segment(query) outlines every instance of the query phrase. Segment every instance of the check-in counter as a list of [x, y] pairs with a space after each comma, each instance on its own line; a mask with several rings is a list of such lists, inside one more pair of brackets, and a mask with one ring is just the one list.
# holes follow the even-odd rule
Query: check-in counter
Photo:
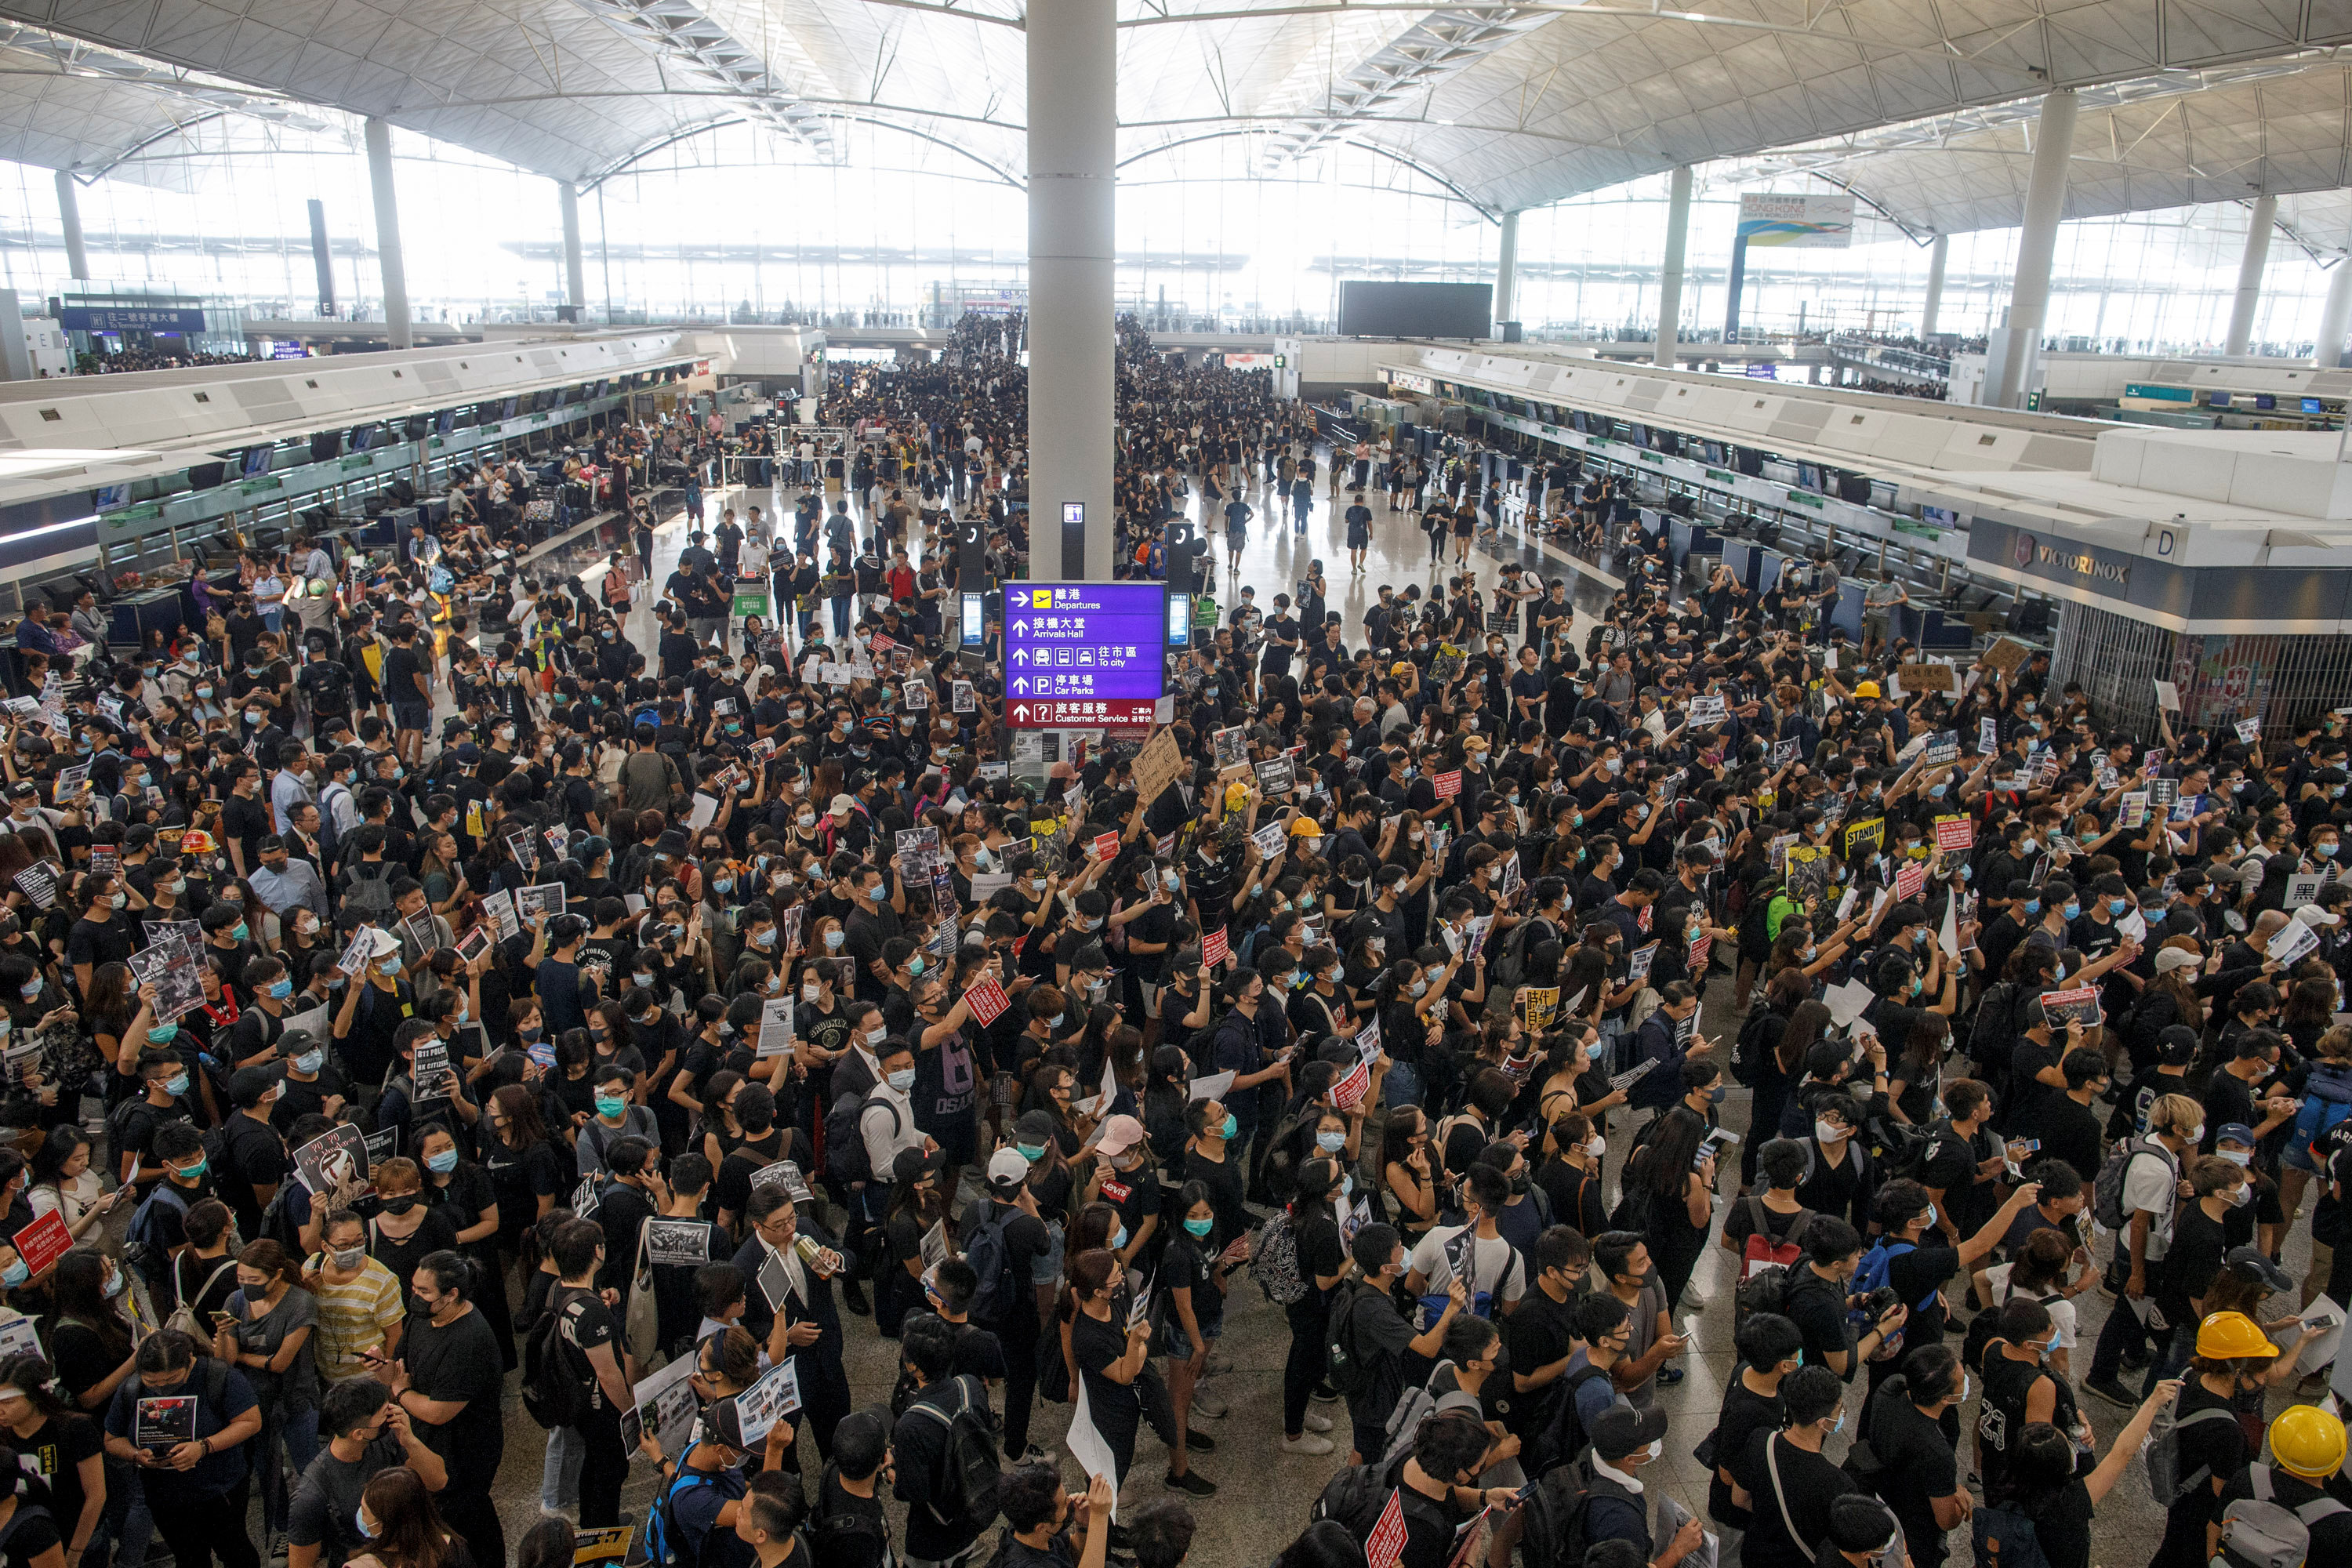
[[167, 642], [190, 622], [195, 609], [192, 598], [181, 585], [173, 584], [117, 596], [107, 607], [109, 616], [108, 642], [113, 647], [144, 647], [150, 632], [160, 632]]
[[1848, 636], [1858, 643], [1863, 636], [1864, 599], [1867, 585], [1849, 576], [1840, 580], [1836, 602], [1830, 611], [1830, 626], [1846, 630]]
[[1909, 639], [1916, 647], [1927, 651], [1967, 651], [1973, 648], [1977, 636], [1966, 618], [1958, 612], [1949, 612], [1940, 607], [1915, 603], [1895, 606], [1890, 616], [1890, 636]]
[[1751, 542], [1735, 538], [1718, 536], [1722, 549], [1724, 564], [1729, 569], [1736, 582], [1751, 594], [1759, 590], [1759, 577], [1766, 550]]

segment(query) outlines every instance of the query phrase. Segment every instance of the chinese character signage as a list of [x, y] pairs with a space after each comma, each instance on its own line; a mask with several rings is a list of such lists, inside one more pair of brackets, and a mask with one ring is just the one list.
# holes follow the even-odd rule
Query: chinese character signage
[[1005, 585], [1005, 689], [1010, 723], [1014, 727], [1149, 728], [1164, 689], [1166, 589], [1160, 584], [1013, 584]]

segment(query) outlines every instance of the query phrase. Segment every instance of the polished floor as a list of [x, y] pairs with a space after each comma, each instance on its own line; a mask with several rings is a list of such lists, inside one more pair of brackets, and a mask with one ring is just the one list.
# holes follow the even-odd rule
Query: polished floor
[[[1265, 1563], [1304, 1525], [1311, 1500], [1345, 1457], [1345, 1411], [1332, 1407], [1343, 1444], [1328, 1459], [1281, 1455], [1280, 1374], [1288, 1339], [1285, 1319], [1243, 1275], [1234, 1279], [1222, 1352], [1234, 1369], [1211, 1384], [1230, 1408], [1223, 1419], [1197, 1423], [1219, 1446], [1193, 1467], [1221, 1488], [1218, 1496], [1188, 1504], [1200, 1526], [1191, 1560], [1203, 1568], [1246, 1568]], [[1404, 514], [1390, 515], [1378, 497], [1369, 569], [1359, 576], [1348, 573], [1343, 529], [1328, 496], [1318, 495], [1304, 534], [1261, 526], [1253, 531], [1237, 569], [1227, 570], [1222, 539], [1215, 549], [1221, 602], [1229, 602], [1241, 583], [1256, 584], [1261, 604], [1318, 555], [1332, 586], [1329, 599], [1353, 630], [1380, 587], [1430, 580], [1427, 542]], [[1696, 1340], [1685, 1381], [1659, 1396], [1674, 1421], [1661, 1459], [1645, 1475], [1704, 1519], [1706, 1478], [1690, 1452], [1710, 1428], [1734, 1364], [1727, 1290], [1735, 1268], [1730, 1255], [1711, 1247], [1696, 1270], [1685, 1311]], [[2093, 1561], [2115, 1568], [2152, 1557], [2165, 1521], [2147, 1496], [2144, 1473], [2136, 1467], [2099, 1512]], [[508, 1456], [497, 1490], [510, 1542], [536, 1520], [541, 1434], [509, 1394]], [[882, 1404], [896, 1375], [895, 1345], [876, 1336], [870, 1320], [851, 1318], [846, 1363], [860, 1404]], [[1616, 580], [1565, 555], [1507, 539], [1504, 547], [1550, 576], [1568, 575], [1581, 616], [1604, 605]], [[1122, 1496], [1129, 1506], [1163, 1496], [1164, 1453], [1147, 1431]], [[530, 563], [532, 572], [593, 575], [604, 560], [601, 549], [563, 543]], [[656, 583], [665, 578], [686, 538], [676, 496], [666, 496], [657, 543]], [[1041, 1403], [1032, 1440], [1058, 1453], [1073, 1485], [1083, 1481], [1059, 1444], [1071, 1407]], [[1728, 977], [1717, 973], [1706, 994], [1701, 1030], [1727, 1039], [1734, 1026]], [[633, 1468], [623, 1505], [642, 1518], [651, 1493], [652, 1471], [641, 1462]], [[2079, 1299], [2085, 1345], [2095, 1340], [2109, 1304], [2095, 1291]], [[2124, 1414], [2086, 1398], [2103, 1450]], [[1734, 1089], [1724, 1110], [1726, 1125], [1746, 1133], [1746, 1091]], [[2299, 1276], [2308, 1251], [2307, 1229], [2297, 1228], [2287, 1246], [2287, 1268]], [[1482, 552], [1472, 565], [1482, 585], [1499, 580], [1500, 558]], [[630, 632], [640, 647], [651, 647], [650, 616], [641, 604], [633, 614]], [[787, 514], [793, 491], [751, 496], [772, 515]], [[708, 515], [715, 521], [720, 503], [746, 504], [737, 492], [710, 498]], [[1965, 1534], [1954, 1538], [1952, 1555], [1965, 1563], [1969, 1554]], [[2089, 1361], [2084, 1349], [2074, 1362], [2078, 1379]]]

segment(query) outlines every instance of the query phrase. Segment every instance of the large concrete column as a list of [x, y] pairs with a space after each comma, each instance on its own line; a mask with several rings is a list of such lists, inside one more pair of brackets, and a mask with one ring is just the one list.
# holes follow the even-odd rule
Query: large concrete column
[[1992, 358], [2000, 372], [1991, 400], [1995, 405], [2013, 408], [2022, 405], [2030, 367], [2038, 353], [2047, 314], [2055, 239], [2064, 203], [2077, 107], [2074, 91], [2062, 89], [2044, 96], [2035, 124], [2033, 156], [2010, 304], [2002, 331], [1994, 336]]
[[1517, 210], [1503, 214], [1493, 300], [1493, 313], [1496, 338], [1508, 338], [1507, 324], [1517, 321], [1515, 302], [1516, 260], [1519, 217]]
[[2352, 328], [2352, 252], [2338, 257], [2329, 274], [2330, 279], [2315, 349], [2314, 363], [2317, 368], [2336, 368], [2342, 364], [2347, 328]]
[[2254, 201], [2225, 342], [2225, 354], [2235, 356], [2245, 353], [2248, 347], [2275, 217], [2276, 197], [2265, 195]]
[[1948, 237], [1939, 233], [1935, 237], [1930, 247], [1929, 268], [1919, 334], [1923, 340], [1933, 337], [1937, 332], [1941, 299], [1947, 277]]
[[1681, 289], [1693, 178], [1689, 165], [1676, 166], [1672, 174], [1665, 247], [1659, 284], [1659, 312], [1654, 363], [1670, 367], [1675, 365]]
[[79, 210], [76, 183], [69, 171], [58, 170], [54, 175], [70, 278], [86, 281], [91, 278]]
[[584, 314], [584, 269], [576, 186], [572, 182], [558, 182], [563, 244], [566, 299], [575, 321]]
[[1116, 33], [1113, 0], [1031, 0], [1026, 30], [1029, 195], [1029, 426], [1032, 573], [1039, 580], [1108, 581], [1112, 574], [1115, 380], [1114, 260]]
[[380, 273], [390, 347], [397, 351], [413, 347], [413, 334], [405, 282], [388, 124], [382, 117], [368, 117], [363, 126], [376, 223]]

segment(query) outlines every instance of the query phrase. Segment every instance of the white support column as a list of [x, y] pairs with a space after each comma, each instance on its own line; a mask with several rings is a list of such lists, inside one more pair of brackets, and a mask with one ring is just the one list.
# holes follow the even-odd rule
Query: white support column
[[572, 308], [576, 319], [584, 319], [584, 269], [576, 186], [571, 182], [561, 180], [558, 184], [560, 201], [565, 274], [566, 303]]
[[368, 117], [363, 126], [376, 224], [379, 263], [389, 346], [396, 351], [413, 347], [413, 334], [404, 276], [388, 122], [379, 117]]
[[2325, 300], [2314, 356], [2315, 366], [2325, 369], [2340, 367], [2343, 362], [2347, 328], [2352, 328], [2352, 253], [2339, 255], [2329, 273], [2330, 282]]
[[2252, 208], [2225, 342], [2225, 353], [2233, 357], [2247, 352], [2275, 218], [2276, 198], [2271, 195], [2259, 196]]
[[1932, 337], [1937, 331], [1941, 300], [1947, 275], [1948, 236], [1937, 234], [1931, 244], [1925, 304], [1922, 312], [1919, 334], [1923, 340]]
[[[1026, 25], [1029, 195], [1029, 426], [1032, 573], [1039, 580], [1108, 581], [1112, 575], [1115, 368], [1114, 268], [1116, 26], [1113, 0], [1031, 0]], [[1083, 550], [1067, 549], [1070, 506], [1083, 506]]]
[[2023, 405], [2031, 365], [2037, 356], [2047, 315], [2056, 233], [2063, 209], [2078, 100], [2071, 89], [2047, 93], [2037, 116], [2032, 167], [2008, 315], [1993, 348], [2000, 376], [1991, 399], [1995, 405], [2014, 408]]
[[1672, 174], [1666, 238], [1659, 287], [1659, 312], [1654, 363], [1662, 366], [1675, 366], [1682, 282], [1693, 178], [1689, 165], [1677, 166]]
[[1505, 323], [1515, 321], [1515, 290], [1516, 258], [1520, 214], [1510, 210], [1502, 216], [1496, 280], [1492, 303], [1496, 337], [1500, 338], [1506, 335]]
[[70, 278], [87, 282], [91, 277], [87, 253], [84, 233], [79, 207], [77, 186], [71, 173], [58, 169], [54, 176]]

